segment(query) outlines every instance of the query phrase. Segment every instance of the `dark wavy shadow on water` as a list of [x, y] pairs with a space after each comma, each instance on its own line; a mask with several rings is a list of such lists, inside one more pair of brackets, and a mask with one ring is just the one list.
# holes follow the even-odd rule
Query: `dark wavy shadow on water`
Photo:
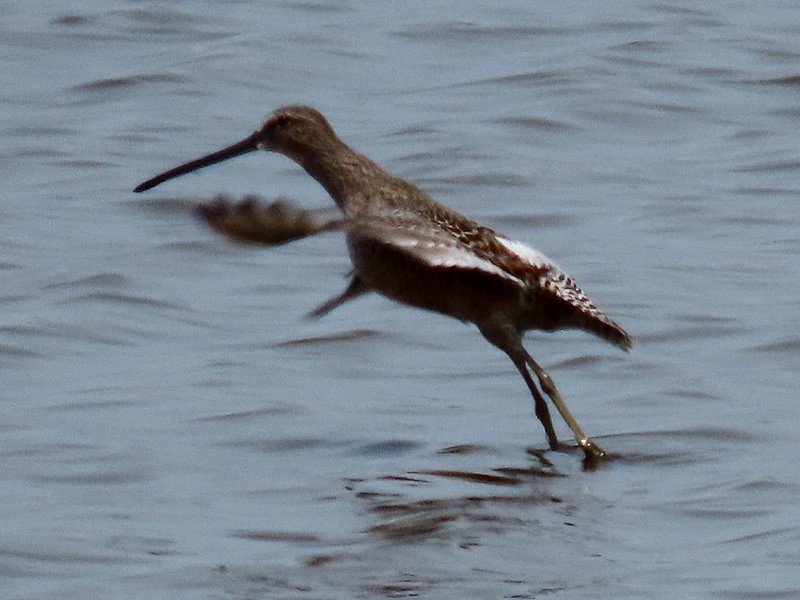
[[[454, 535], [458, 537], [467, 530], [471, 531], [469, 539], [460, 540], [459, 545], [479, 545], [480, 527], [489, 525], [493, 529], [503, 528], [504, 524], [519, 524], [518, 517], [503, 514], [499, 507], [510, 504], [518, 507], [562, 503], [561, 499], [551, 494], [547, 488], [539, 489], [534, 485], [538, 480], [566, 476], [541, 456], [533, 456], [532, 464], [527, 467], [495, 467], [480, 471], [444, 468], [413, 471], [400, 475], [385, 475], [372, 480], [352, 480], [348, 485], [356, 493], [356, 497], [375, 522], [366, 529], [367, 533], [398, 541], [410, 541], [420, 538], [433, 538], [450, 539]], [[455, 494], [436, 494], [439, 488], [454, 489]], [[480, 452], [480, 448], [470, 448], [468, 453]], [[452, 452], [453, 448], [446, 448], [443, 452]], [[421, 489], [433, 494], [420, 493]]]

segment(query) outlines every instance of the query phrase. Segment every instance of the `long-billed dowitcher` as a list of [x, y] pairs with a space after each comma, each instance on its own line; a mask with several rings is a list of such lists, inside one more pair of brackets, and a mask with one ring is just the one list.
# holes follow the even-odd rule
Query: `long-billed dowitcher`
[[[534, 397], [535, 413], [545, 430], [551, 450], [559, 447], [547, 404], [531, 376], [531, 369], [572, 432], [587, 459], [594, 462], [605, 455], [602, 449], [586, 435], [566, 406], [550, 377], [522, 346], [523, 332], [532, 329], [551, 331], [566, 328], [581, 328], [627, 351], [632, 343], [630, 336], [594, 304], [563, 270], [541, 253], [520, 242], [508, 238], [444, 206], [416, 186], [388, 172], [341, 141], [321, 112], [306, 106], [287, 106], [274, 111], [252, 135], [226, 148], [167, 171], [135, 187], [134, 192], [142, 192], [178, 176], [258, 149], [281, 153], [296, 162], [326, 189], [344, 215], [341, 221], [355, 273], [345, 290], [311, 313], [319, 316], [370, 290], [409, 305], [442, 313], [475, 324], [486, 339], [510, 357]], [[224, 211], [231, 207], [223, 202], [215, 210]], [[305, 234], [317, 232], [309, 224]], [[317, 230], [331, 229], [330, 223]]]

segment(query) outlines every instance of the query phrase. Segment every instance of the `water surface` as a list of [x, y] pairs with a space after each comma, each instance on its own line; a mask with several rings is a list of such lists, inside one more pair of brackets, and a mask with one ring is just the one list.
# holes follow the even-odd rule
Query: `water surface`
[[[533, 598], [794, 598], [800, 596], [797, 456], [800, 265], [798, 102], [800, 98], [800, 10], [784, 3], [718, 3], [698, 9], [679, 3], [475, 3], [171, 3], [87, 1], [71, 7], [59, 2], [7, 2], [0, 10], [0, 103], [4, 109], [0, 254], [0, 474], [0, 579], [7, 598], [379, 598], [388, 597]], [[273, 108], [289, 102], [312, 103], [326, 114], [343, 139], [444, 202], [548, 253], [636, 337], [629, 356], [581, 333], [528, 334], [527, 348], [551, 373], [581, 424], [618, 458], [594, 473], [582, 472], [578, 452], [549, 453], [523, 383], [508, 360], [469, 326], [366, 296], [317, 321], [304, 320], [304, 313], [343, 288], [349, 266], [342, 238], [334, 233], [268, 250], [233, 245], [212, 235], [193, 215], [193, 206], [218, 194], [282, 196], [310, 208], [330, 204], [322, 189], [281, 156], [251, 155], [134, 196], [131, 188], [154, 173], [242, 138]]]

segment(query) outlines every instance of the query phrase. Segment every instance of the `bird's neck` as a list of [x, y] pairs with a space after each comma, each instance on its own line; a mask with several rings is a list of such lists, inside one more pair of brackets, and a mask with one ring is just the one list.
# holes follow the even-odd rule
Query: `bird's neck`
[[343, 212], [348, 213], [358, 210], [352, 203], [361, 202], [372, 196], [369, 189], [377, 189], [385, 180], [394, 178], [373, 161], [336, 139], [328, 141], [324, 145], [290, 156], [310, 175], [322, 185]]

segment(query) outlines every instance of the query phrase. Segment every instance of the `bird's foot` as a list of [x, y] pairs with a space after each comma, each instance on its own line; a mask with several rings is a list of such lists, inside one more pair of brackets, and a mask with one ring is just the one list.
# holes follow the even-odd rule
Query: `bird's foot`
[[591, 439], [587, 437], [583, 437], [578, 440], [578, 447], [582, 449], [584, 454], [583, 466], [584, 470], [595, 470], [601, 461], [608, 458], [608, 456], [604, 450]]

